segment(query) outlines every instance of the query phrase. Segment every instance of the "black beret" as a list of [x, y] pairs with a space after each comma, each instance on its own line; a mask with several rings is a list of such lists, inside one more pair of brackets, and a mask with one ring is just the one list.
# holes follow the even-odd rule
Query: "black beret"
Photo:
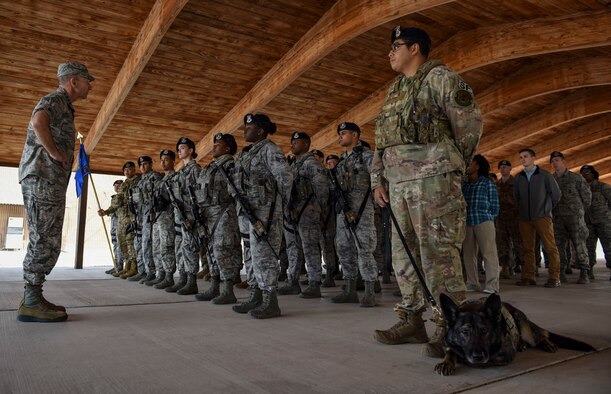
[[126, 162], [123, 166], [123, 170], [125, 170], [127, 168], [135, 168], [135, 163], [131, 161]]
[[230, 154], [233, 155], [237, 152], [237, 144], [235, 139], [232, 134], [224, 133], [226, 134], [221, 133], [217, 133], [214, 137], [213, 139], [213, 143], [215, 143], [219, 141], [223, 141], [227, 144], [230, 149]]
[[307, 133], [303, 132], [295, 131], [291, 136], [291, 143], [293, 140], [300, 139], [308, 141], [310, 141], [311, 140], [309, 135]]
[[165, 154], [165, 156], [169, 156], [174, 162], [176, 157], [176, 156], [175, 152], [168, 149], [163, 149], [165, 150], [160, 151], [160, 160]]
[[311, 150], [311, 154], [312, 153], [317, 156], [321, 158], [324, 158], [324, 155], [322, 151], [316, 149], [312, 149], [314, 150]]
[[510, 162], [507, 160], [501, 160], [498, 164], [497, 168], [501, 168], [499, 167], [503, 165], [511, 167], [512, 166]]
[[244, 124], [250, 124], [254, 123], [261, 124], [270, 124], [272, 123], [270, 119], [267, 115], [261, 114], [248, 114], [244, 116]]
[[424, 30], [417, 28], [413, 27], [401, 28], [401, 26], [398, 26], [393, 29], [391, 36], [391, 43], [400, 38], [408, 41], [418, 43], [422, 46], [430, 50], [431, 44], [431, 40], [428, 34]]
[[559, 157], [563, 159], [564, 159], [564, 155], [561, 152], [557, 151], [553, 151], [550, 156], [550, 162], [551, 162], [553, 158]]
[[151, 162], [152, 164], [152, 158], [149, 156], [140, 156], [137, 161], [139, 166], [143, 163], [147, 162]]
[[190, 139], [186, 137], [181, 137], [176, 144], [176, 151], [178, 151], [178, 149], [179, 145], [183, 144], [194, 150], [192, 157], [195, 158], [197, 157], [197, 153], [195, 151], [195, 142]]
[[327, 156], [326, 161], [335, 160], [339, 161], [341, 159], [336, 155], [334, 155], [332, 154]]
[[359, 126], [354, 123], [350, 122], [343, 122], [339, 124], [337, 128], [337, 133], [339, 134], [340, 131], [345, 130], [349, 130], [354, 131], [360, 134], [361, 132]]
[[117, 180], [113, 183], [113, 186], [118, 184], [122, 184], [123, 182], [123, 180], [119, 180], [121, 179]]

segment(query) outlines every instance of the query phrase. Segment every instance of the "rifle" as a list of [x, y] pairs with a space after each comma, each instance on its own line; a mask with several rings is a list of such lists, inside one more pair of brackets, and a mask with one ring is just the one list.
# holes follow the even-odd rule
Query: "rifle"
[[358, 216], [352, 211], [350, 207], [347, 199], [338, 182], [336, 174], [334, 169], [328, 170], [328, 175], [333, 185], [335, 190], [337, 191], [335, 196], [340, 204], [340, 210], [344, 213], [343, 217], [346, 226], [352, 234], [359, 248], [362, 248], [362, 245], [356, 233], [356, 228], [358, 221]]
[[280, 261], [279, 257], [267, 238], [268, 233], [264, 225], [253, 213], [247, 201], [243, 197], [233, 182], [233, 181], [226, 172], [223, 166], [215, 163], [212, 163], [221, 174], [231, 189], [233, 193], [231, 193], [241, 206], [247, 218], [254, 228], [254, 234], [257, 241], [261, 241], [262, 240], [266, 242], [272, 251], [277, 260]]
[[157, 218], [154, 201], [155, 179], [153, 178], [150, 183], [150, 200], [148, 208], [149, 216], [149, 220], [151, 224], [151, 225], [155, 222]]
[[189, 197], [191, 205], [191, 209], [195, 221], [196, 227], [197, 232], [194, 234], [198, 240], [199, 244], [205, 248], [209, 259], [210, 264], [214, 261], [214, 257], [212, 249], [210, 245], [210, 236], [207, 229], [204, 218], [202, 217], [198, 203], [195, 194], [194, 189], [192, 184], [188, 186]]
[[132, 213], [131, 218], [131, 223], [132, 231], [133, 229], [135, 235], [138, 236], [139, 227], [138, 224], [138, 214], [133, 197], [133, 191], [131, 187], [128, 190], [128, 210]]
[[169, 184], [167, 178], [164, 182], [164, 185], [169, 196], [172, 204], [176, 209], [179, 215], [179, 219], [182, 225], [187, 231], [192, 232], [193, 222], [187, 219], [185, 214], [180, 203], [175, 196], [170, 185]]

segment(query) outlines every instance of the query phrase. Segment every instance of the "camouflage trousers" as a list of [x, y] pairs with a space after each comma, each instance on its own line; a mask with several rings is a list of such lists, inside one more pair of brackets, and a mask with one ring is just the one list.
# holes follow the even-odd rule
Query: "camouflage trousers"
[[[140, 222], [138, 222], [138, 229], [136, 232], [134, 239], [134, 247], [136, 254], [136, 258], [138, 270], [139, 273], [143, 273], [146, 272], [146, 266], [144, 260], [143, 254], [142, 239], [143, 224]], [[141, 215], [139, 218], [140, 219]]]
[[194, 230], [189, 231], [183, 227], [181, 223], [175, 222], [174, 226], [175, 228], [175, 252], [177, 264], [177, 269], [180, 273], [197, 274], [199, 269], [200, 249], [198, 240], [194, 234]]
[[119, 225], [118, 224], [118, 219], [114, 215], [111, 220], [111, 239], [113, 250], [113, 254], [115, 267], [121, 270], [123, 266], [123, 258], [121, 252], [117, 234]]
[[25, 214], [29, 232], [29, 241], [26, 255], [23, 262], [23, 274], [25, 282], [32, 285], [42, 285], [46, 276], [50, 274], [56, 263], [61, 250], [62, 234], [62, 228], [64, 219], [66, 202], [66, 186], [47, 181], [35, 176], [28, 176], [21, 181], [21, 186], [25, 210]]
[[[460, 302], [465, 299], [465, 284], [462, 273], [460, 250], [465, 236], [466, 220], [466, 206], [461, 189], [461, 175], [456, 172], [396, 183], [390, 183], [389, 188], [390, 204], [418, 266], [424, 275], [428, 287], [437, 303], [442, 292], [451, 296], [455, 301]], [[394, 271], [402, 296], [402, 301], [395, 306], [395, 312], [411, 314], [419, 313], [426, 309], [428, 303], [423, 294], [423, 289], [394, 226], [391, 238], [398, 241], [392, 243], [392, 259]]]
[[567, 248], [570, 241], [575, 249], [575, 264], [578, 269], [590, 270], [590, 266], [586, 244], [586, 240], [588, 237], [588, 230], [583, 216], [566, 215], [568, 216], [557, 216], [553, 217], [554, 236], [560, 259], [560, 272], [564, 272], [568, 265], [570, 257], [567, 253]]
[[142, 233], [141, 241], [142, 257], [142, 262], [147, 273], [154, 273], [156, 270], [155, 256], [153, 252], [153, 225], [148, 217], [143, 218]]
[[242, 262], [242, 252], [240, 246], [240, 238], [238, 220], [234, 204], [227, 206], [213, 206], [204, 208], [203, 212], [206, 219], [206, 224], [210, 239], [213, 257], [213, 261], [209, 261], [210, 274], [213, 276], [220, 275], [221, 280], [226, 280], [233, 279]]
[[248, 231], [250, 242], [250, 250], [252, 261], [252, 268], [254, 276], [256, 280], [256, 284], [262, 291], [271, 291], [277, 288], [279, 269], [279, 262], [276, 254], [279, 251], [282, 239], [282, 208], [280, 196], [276, 196], [277, 199], [275, 208], [268, 224], [267, 220], [270, 216], [271, 203], [266, 204], [265, 206], [254, 209], [252, 213], [264, 223], [268, 225], [268, 233], [266, 239], [256, 239], [254, 226], [248, 221]]
[[171, 274], [173, 274], [176, 270], [175, 238], [174, 217], [172, 212], [168, 210], [158, 214], [152, 230], [152, 242], [155, 268], [158, 273], [165, 272]]
[[[360, 243], [360, 248], [351, 231], [346, 224], [344, 217], [344, 213], [340, 212], [336, 217], [336, 249], [338, 254], [339, 262], [342, 267], [344, 279], [349, 280], [357, 280], [359, 270], [364, 281], [376, 281], [378, 274], [377, 264], [374, 258], [373, 253], [376, 247], [376, 234], [374, 222], [374, 211], [373, 204], [368, 200], [360, 217], [358, 224], [355, 230], [356, 235]], [[352, 209], [358, 209], [362, 203], [364, 196], [357, 196], [353, 198], [349, 198]]]
[[303, 212], [298, 223], [294, 225], [286, 220], [284, 220], [284, 234], [287, 245], [287, 252], [289, 260], [288, 275], [289, 282], [295, 282], [299, 279], [302, 263], [305, 259], [305, 263], [309, 282], [320, 282], [322, 274], [322, 265], [320, 243], [322, 222], [321, 224], [321, 209], [316, 203], [310, 202]]
[[590, 268], [596, 264], [596, 251], [597, 241], [600, 241], [604, 254], [606, 262], [606, 267], [611, 269], [611, 222], [602, 222], [604, 223], [588, 224], [589, 235], [586, 242], [588, 252]]
[[333, 275], [337, 268], [337, 259], [335, 246], [336, 228], [336, 215], [332, 209], [323, 225], [323, 232], [320, 238], [320, 246], [327, 274]]
[[129, 268], [131, 264], [136, 264], [136, 253], [134, 245], [134, 240], [135, 236], [129, 218], [123, 218], [119, 217], [118, 229], [117, 236], [122, 256], [126, 266], [125, 268]]
[[256, 278], [254, 272], [252, 262], [251, 248], [250, 235], [250, 223], [246, 216], [240, 215], [238, 217], [238, 221], [240, 232], [240, 236], [242, 240], [243, 250], [244, 266], [247, 278], [247, 282], [250, 288], [256, 288], [258, 287]]
[[523, 256], [521, 240], [519, 230], [519, 225], [518, 217], [510, 218], [499, 218], [496, 221], [496, 244], [499, 263], [501, 267], [511, 267], [511, 256], [514, 255], [514, 266], [522, 266], [522, 262]]

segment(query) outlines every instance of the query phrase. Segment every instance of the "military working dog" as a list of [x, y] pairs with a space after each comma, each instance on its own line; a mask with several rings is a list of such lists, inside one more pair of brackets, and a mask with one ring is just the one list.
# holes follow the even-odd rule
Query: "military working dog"
[[435, 371], [442, 375], [450, 375], [454, 373], [457, 361], [472, 367], [482, 367], [506, 365], [512, 362], [517, 352], [522, 351], [529, 347], [538, 347], [547, 352], [556, 352], [558, 347], [585, 352], [596, 351], [593, 347], [583, 342], [549, 332], [541, 328], [529, 320], [523, 312], [507, 303], [503, 303], [497, 294], [492, 294], [488, 298], [466, 301], [459, 306], [447, 295], [441, 293], [440, 304], [447, 321], [447, 328], [444, 340], [444, 346], [445, 356], [443, 361], [435, 366]]

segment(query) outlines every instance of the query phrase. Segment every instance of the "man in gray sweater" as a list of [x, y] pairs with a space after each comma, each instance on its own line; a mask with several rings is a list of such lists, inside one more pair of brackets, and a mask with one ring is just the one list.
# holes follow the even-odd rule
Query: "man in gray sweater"
[[524, 266], [521, 279], [516, 284], [521, 286], [536, 285], [535, 276], [535, 234], [539, 235], [549, 256], [548, 279], [544, 286], [549, 288], [560, 287], [560, 264], [559, 253], [555, 242], [552, 218], [552, 209], [560, 200], [561, 192], [557, 183], [551, 174], [535, 165], [535, 152], [531, 149], [522, 149], [519, 153], [520, 161], [525, 169], [515, 177], [514, 189], [515, 199], [518, 204], [519, 214], [519, 228], [522, 241]]

